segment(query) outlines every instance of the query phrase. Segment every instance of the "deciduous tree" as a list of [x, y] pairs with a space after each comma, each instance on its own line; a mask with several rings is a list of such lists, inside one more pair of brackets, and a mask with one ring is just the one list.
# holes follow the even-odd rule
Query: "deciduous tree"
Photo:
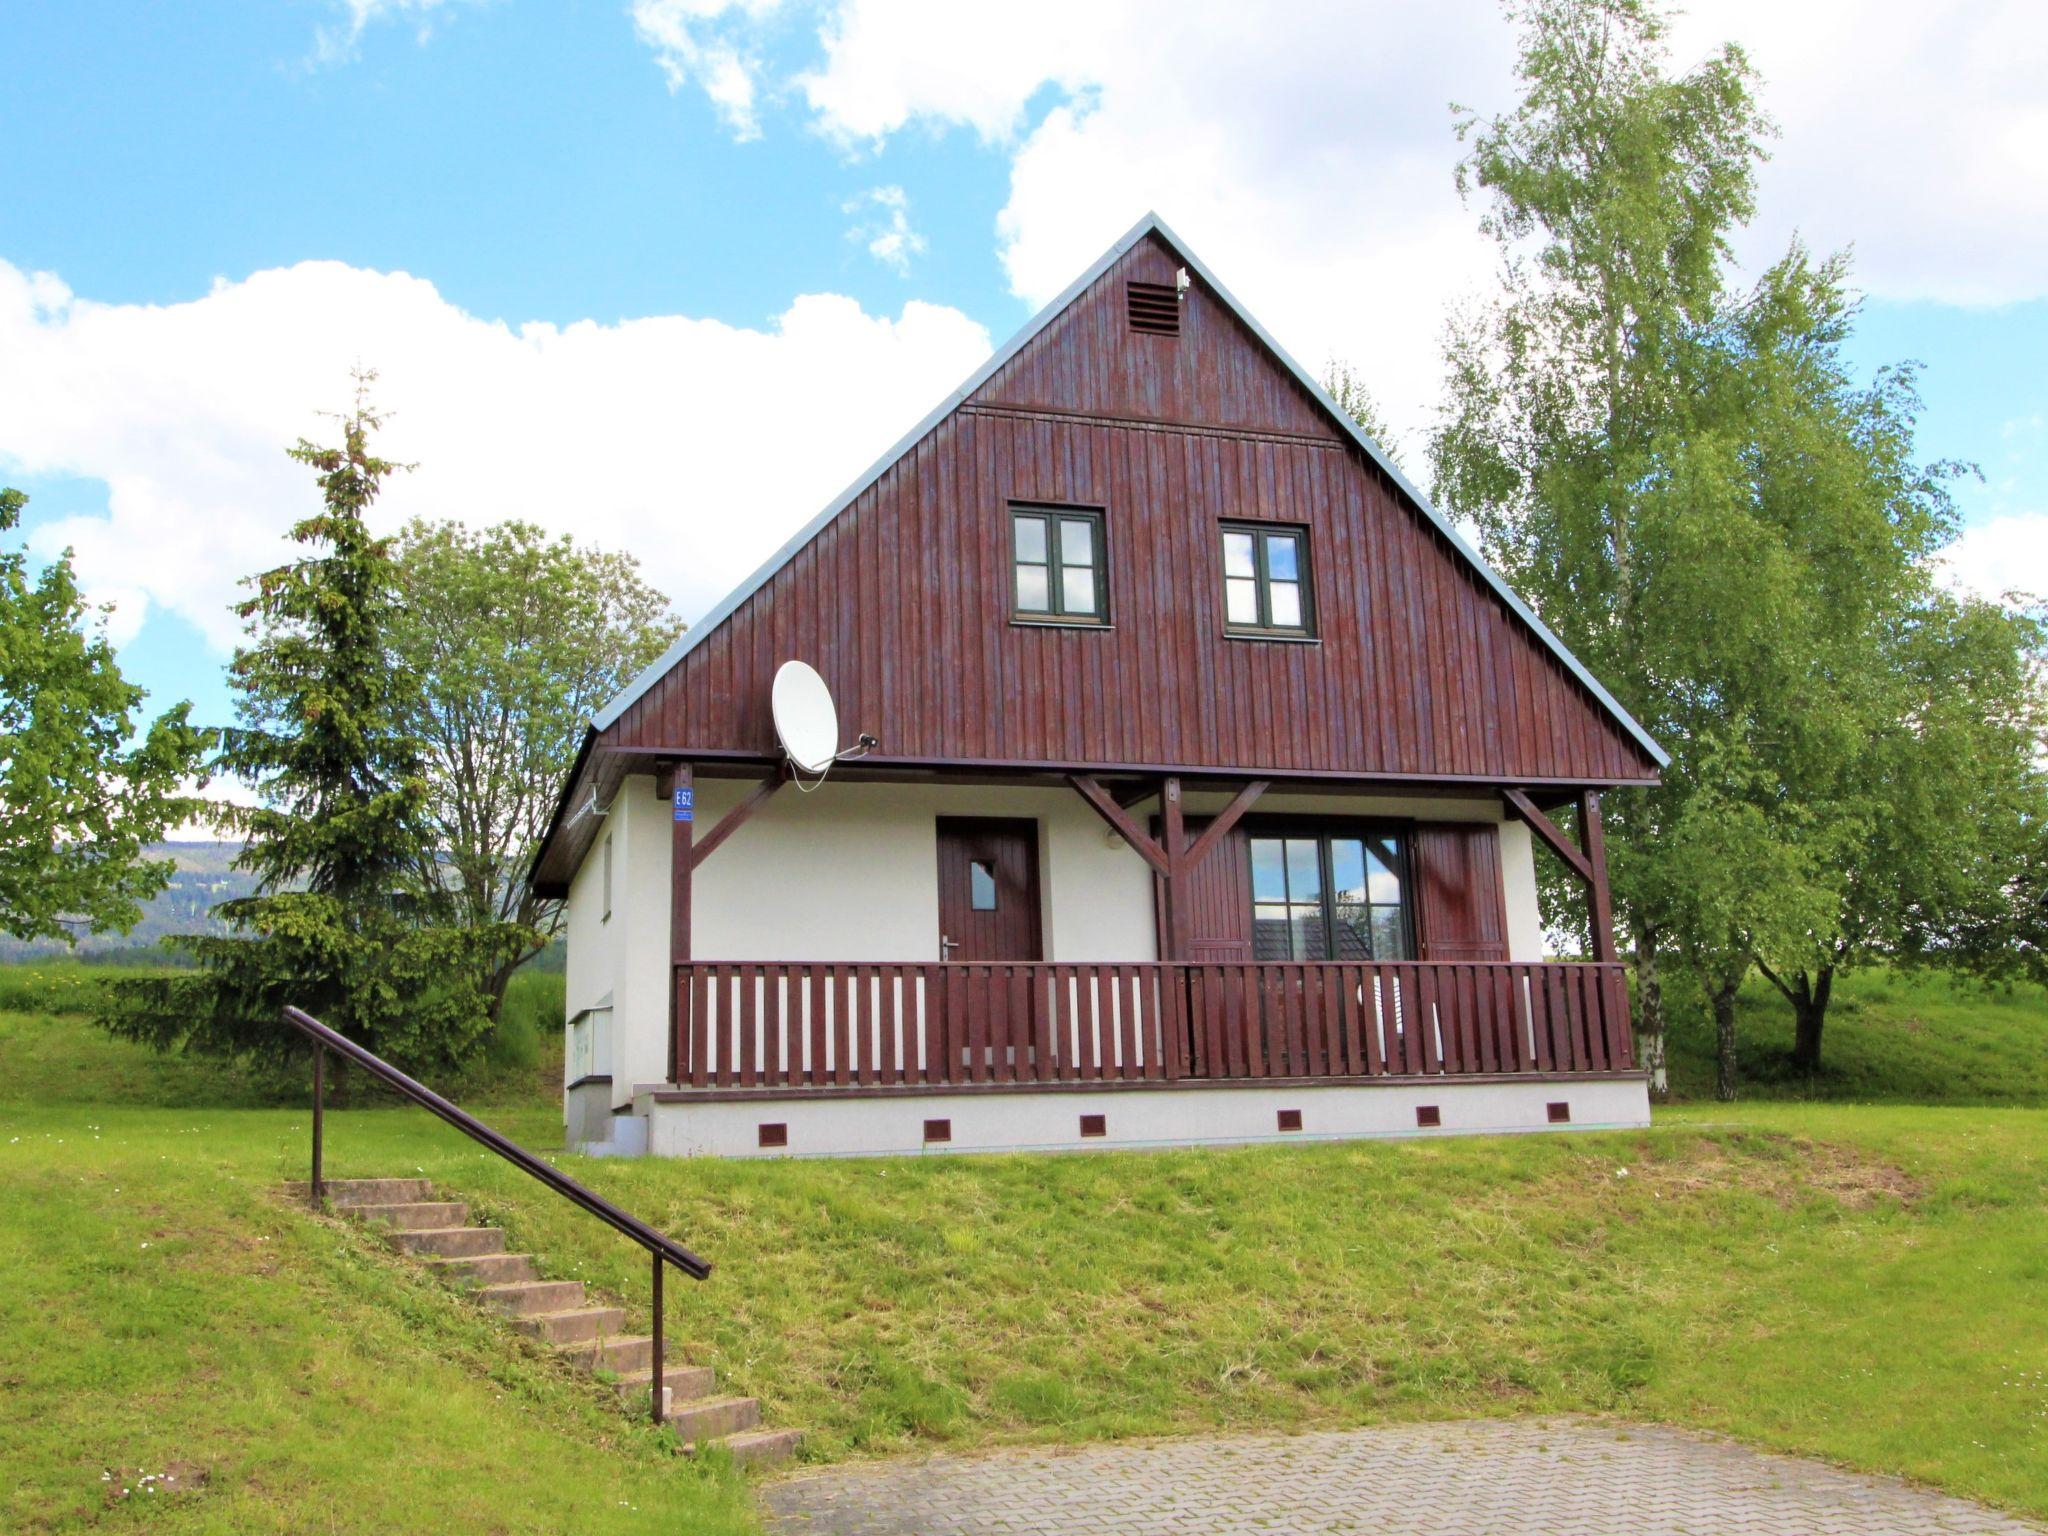
[[[77, 587], [68, 553], [36, 571], [21, 546], [0, 549], [0, 930], [20, 939], [73, 938], [79, 932], [125, 931], [141, 917], [141, 903], [163, 889], [173, 871], [170, 860], [146, 858], [143, 850], [198, 807], [192, 792], [210, 737], [189, 723], [189, 704], [179, 704], [142, 727], [136, 717], [145, 692], [122, 677], [112, 646]], [[0, 488], [0, 537], [16, 530], [28, 498], [18, 490]]]
[[513, 968], [559, 930], [561, 904], [537, 899], [526, 885], [528, 866], [576, 757], [587, 718], [659, 656], [682, 630], [663, 595], [645, 583], [632, 556], [602, 552], [518, 521], [473, 530], [458, 522], [413, 522], [403, 532], [394, 555], [397, 604], [389, 629], [398, 667], [417, 683], [410, 697], [409, 730], [421, 749], [427, 792], [421, 809], [450, 875], [451, 892], [464, 922], [477, 927], [507, 922], [532, 935], [530, 946], [501, 960], [477, 980], [496, 1008]]

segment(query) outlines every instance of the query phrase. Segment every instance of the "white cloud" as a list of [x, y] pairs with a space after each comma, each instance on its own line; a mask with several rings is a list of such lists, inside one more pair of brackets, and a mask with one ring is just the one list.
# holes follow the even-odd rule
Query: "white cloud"
[[848, 232], [848, 238], [865, 246], [869, 254], [901, 275], [907, 275], [912, 259], [927, 250], [927, 240], [910, 225], [908, 196], [901, 186], [887, 185], [873, 188], [844, 204], [841, 211], [858, 217]]
[[[394, 413], [380, 444], [386, 456], [421, 466], [391, 482], [377, 517], [387, 529], [412, 514], [487, 522], [519, 516], [637, 556], [688, 617], [702, 611], [755, 566], [988, 354], [987, 333], [955, 310], [912, 301], [896, 319], [866, 313], [849, 297], [799, 296], [770, 330], [752, 330], [681, 316], [515, 327], [465, 314], [422, 279], [320, 261], [260, 272], [171, 306], [97, 304], [0, 261], [0, 463], [27, 472], [97, 477], [109, 486], [109, 511], [40, 527], [37, 547], [75, 546], [82, 587], [117, 601], [116, 634], [132, 634], [150, 603], [188, 617], [224, 652], [240, 633], [228, 608], [240, 577], [285, 559], [284, 529], [313, 506], [312, 479], [282, 451], [296, 437], [331, 438], [334, 424], [317, 413], [346, 403], [354, 363], [378, 368], [377, 401]], [[835, 402], [791, 425], [800, 398]]]
[[1696, 6], [1674, 31], [1675, 55], [1690, 64], [1724, 40], [1739, 40], [1765, 79], [1763, 101], [1784, 130], [1761, 177], [1759, 219], [1743, 249], [1752, 260], [1774, 258], [1796, 229], [1819, 251], [1855, 247], [1857, 281], [1886, 298], [1988, 305], [2048, 295], [2048, 9], [2033, 0], [1832, 0], [1715, 0]]
[[316, 27], [314, 49], [310, 64], [332, 65], [350, 62], [358, 56], [363, 35], [372, 24], [393, 19], [409, 20], [414, 24], [417, 40], [424, 43], [431, 34], [436, 15], [458, 0], [339, 0], [335, 8], [343, 14], [339, 24]]
[[778, 8], [780, 0], [633, 0], [630, 12], [637, 37], [652, 50], [672, 92], [694, 81], [707, 95], [738, 139], [757, 138], [756, 100], [761, 66], [750, 34], [753, 27]]
[[[908, 128], [962, 129], [1008, 149], [1012, 187], [997, 228], [1012, 287], [1033, 302], [1048, 298], [1147, 206], [1164, 213], [1293, 352], [1313, 366], [1332, 354], [1352, 360], [1404, 432], [1422, 424], [1438, 394], [1440, 328], [1447, 303], [1485, 286], [1492, 258], [1452, 191], [1451, 99], [1490, 113], [1514, 100], [1513, 33], [1494, 0], [1448, 0], [1436, 6], [1325, 0], [1250, 7], [1237, 0], [1183, 0], [1168, 10], [1127, 0], [1042, 0], [1027, 13], [942, 0], [829, 0], [818, 8], [817, 53], [783, 74], [817, 129], [850, 148], [875, 150]], [[2048, 295], [2048, 75], [2048, 10], [2028, 0], [1810, 0], [1699, 0], [1674, 32], [1676, 61], [1688, 67], [1725, 39], [1741, 40], [1765, 76], [1764, 101], [1786, 130], [1763, 173], [1761, 218], [1740, 248], [1751, 263], [1775, 257], [1796, 229], [1821, 251], [1855, 245], [1858, 281], [1880, 297], [1982, 303]]]
[[[1147, 207], [1161, 212], [1285, 345], [1312, 368], [1333, 354], [1352, 360], [1402, 430], [1417, 427], [1437, 394], [1439, 337], [1446, 301], [1484, 280], [1490, 258], [1452, 187], [1451, 99], [1504, 99], [1512, 43], [1490, 0], [1451, 0], [1438, 7], [1367, 7], [1336, 0], [1277, 9], [1221, 0], [1183, 0], [1164, 21], [1157, 9], [1090, 0], [1053, 0], [1034, 8], [1028, 26], [973, 6], [908, 6], [845, 0], [822, 29], [823, 62], [797, 81], [822, 130], [850, 144], [876, 144], [914, 124], [961, 128], [1010, 147], [1010, 195], [997, 226], [1010, 286], [1033, 305], [1051, 298]], [[1049, 86], [1056, 103], [1032, 122], [1027, 105]]]
[[1997, 516], [1969, 527], [1945, 553], [1946, 574], [1955, 585], [1995, 599], [2014, 595], [2034, 599], [2048, 598], [2048, 513], [2032, 512]]

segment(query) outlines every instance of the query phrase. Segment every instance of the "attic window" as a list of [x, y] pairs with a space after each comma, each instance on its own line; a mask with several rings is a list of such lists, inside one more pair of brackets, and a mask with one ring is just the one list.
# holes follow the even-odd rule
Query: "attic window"
[[1180, 306], [1176, 285], [1137, 281], [1128, 281], [1127, 286], [1128, 319], [1132, 330], [1143, 333], [1177, 337], [1180, 330]]

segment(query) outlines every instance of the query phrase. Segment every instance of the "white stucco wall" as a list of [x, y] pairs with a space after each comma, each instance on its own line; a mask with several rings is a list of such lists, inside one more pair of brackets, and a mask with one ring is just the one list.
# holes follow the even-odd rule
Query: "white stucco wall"
[[[785, 786], [696, 871], [692, 901], [692, 954], [704, 960], [926, 961], [939, 959], [936, 821], [948, 815], [1029, 818], [1039, 824], [1045, 958], [1066, 962], [1151, 960], [1157, 955], [1150, 867], [1111, 833], [1071, 789], [828, 782], [811, 794]], [[568, 1010], [570, 1017], [610, 999], [612, 1102], [626, 1104], [637, 1085], [664, 1082], [667, 1072], [671, 810], [648, 775], [626, 779], [569, 890]], [[1288, 794], [1276, 790], [1260, 800], [1258, 812], [1499, 822], [1498, 806], [1479, 799]], [[1530, 837], [1517, 822], [1501, 826], [1510, 958], [1540, 960], [1543, 946]], [[754, 788], [754, 780], [698, 779], [695, 829], [700, 837]], [[1209, 814], [1226, 804], [1228, 794], [1194, 793], [1186, 801], [1189, 815]], [[612, 841], [612, 916], [602, 918], [603, 848]]]
[[[895, 1097], [773, 1096], [679, 1102], [644, 1095], [638, 1107], [647, 1117], [647, 1151], [664, 1156], [788, 1157], [1125, 1149], [1248, 1143], [1641, 1128], [1650, 1123], [1646, 1085], [1639, 1076], [1621, 1079], [1262, 1086], [1190, 1086], [1114, 1092], [1039, 1090], [1024, 1093], [920, 1094]], [[784, 1126], [787, 1145], [762, 1149], [759, 1129], [764, 1123]], [[926, 1143], [923, 1126], [931, 1118], [949, 1121], [950, 1141]], [[1417, 1125], [1417, 1108], [1435, 1106], [1442, 1124], [1429, 1129]], [[1301, 1129], [1290, 1133], [1277, 1129], [1280, 1110], [1298, 1111]], [[1102, 1135], [1082, 1136], [1081, 1115], [1102, 1115]], [[1566, 1103], [1570, 1119], [1564, 1126], [1549, 1121], [1548, 1105]]]

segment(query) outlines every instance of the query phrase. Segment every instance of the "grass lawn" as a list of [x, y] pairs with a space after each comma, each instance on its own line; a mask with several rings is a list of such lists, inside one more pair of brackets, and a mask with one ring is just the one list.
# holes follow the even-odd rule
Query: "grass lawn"
[[[1032, 1440], [1356, 1424], [1391, 1418], [1580, 1411], [1667, 1420], [1877, 1471], [1902, 1473], [2041, 1517], [2048, 1502], [2048, 1109], [1754, 1102], [1676, 1108], [1648, 1133], [1072, 1156], [731, 1164], [569, 1161], [576, 1174], [718, 1261], [707, 1285], [671, 1285], [671, 1332], [827, 1458]], [[0, 1367], [0, 1529], [73, 1530], [142, 1522], [172, 1530], [745, 1530], [749, 1518], [738, 1479], [678, 1459], [588, 1382], [559, 1374], [353, 1232], [282, 1208], [270, 1192], [302, 1171], [307, 1117], [299, 1107], [210, 1107], [209, 1069], [137, 1055], [70, 1017], [0, 1011]], [[425, 1173], [504, 1223], [556, 1273], [612, 1290], [644, 1318], [646, 1277], [640, 1253], [415, 1111], [361, 1108], [331, 1117], [330, 1166], [337, 1175]], [[535, 1147], [559, 1144], [555, 1105], [517, 1093], [517, 1074], [491, 1119]], [[1978, 1005], [1969, 1028], [2002, 1038], [2042, 1024], [2039, 1002]], [[1887, 1055], [1856, 1038], [1880, 1003], [1838, 1020], [1828, 1045], [1845, 1063]], [[174, 1465], [199, 1492], [113, 1493]]]

